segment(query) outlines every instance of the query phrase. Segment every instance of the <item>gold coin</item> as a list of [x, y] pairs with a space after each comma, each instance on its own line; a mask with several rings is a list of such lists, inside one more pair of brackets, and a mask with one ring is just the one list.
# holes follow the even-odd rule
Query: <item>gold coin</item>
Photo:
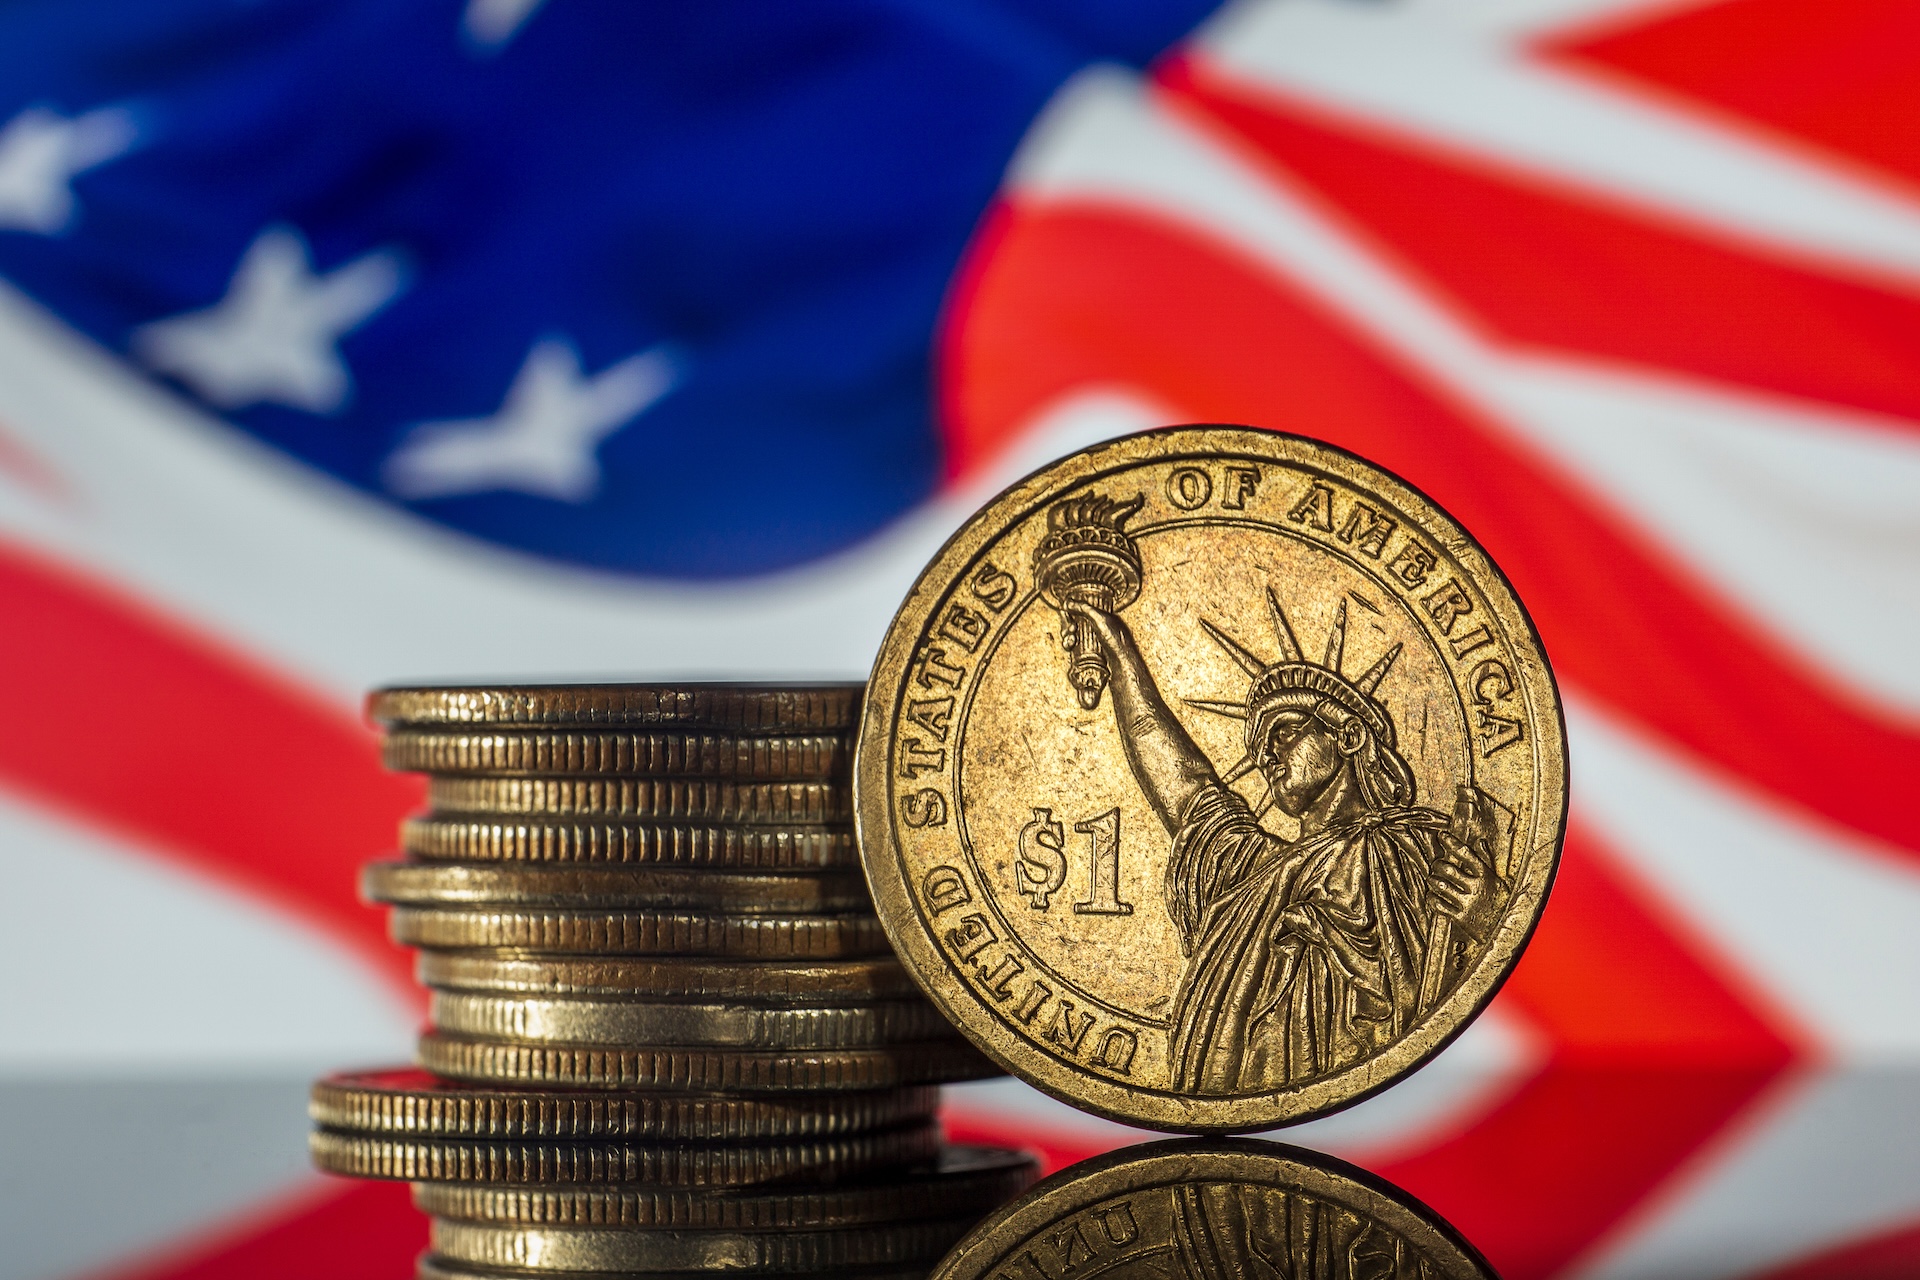
[[541, 1271], [730, 1272], [817, 1272], [842, 1268], [936, 1262], [973, 1224], [972, 1218], [946, 1218], [931, 1221], [881, 1224], [846, 1229], [757, 1232], [603, 1229], [484, 1224], [434, 1219], [430, 1246], [437, 1257], [450, 1262]]
[[778, 1050], [667, 1047], [625, 1048], [524, 1044], [462, 1037], [430, 1030], [419, 1037], [418, 1064], [434, 1074], [471, 1081], [595, 1088], [668, 1089], [707, 1091], [864, 1090], [988, 1078], [1003, 1072], [960, 1037], [860, 1049]]
[[856, 1171], [905, 1165], [928, 1159], [939, 1144], [938, 1125], [923, 1123], [880, 1131], [784, 1144], [645, 1143], [628, 1140], [480, 1140], [368, 1134], [319, 1129], [309, 1135], [313, 1163], [323, 1171], [351, 1177], [411, 1181], [565, 1184], [653, 1183], [676, 1186], [746, 1186], [791, 1179], [836, 1177]]
[[451, 1183], [420, 1183], [414, 1187], [414, 1202], [420, 1210], [444, 1218], [507, 1224], [657, 1229], [754, 1231], [837, 1228], [985, 1213], [1030, 1187], [1038, 1174], [1037, 1162], [1027, 1153], [987, 1147], [943, 1146], [933, 1163], [876, 1177], [838, 1182], [829, 1187], [801, 1187], [742, 1191], [673, 1189], [648, 1186], [562, 1188], [496, 1187]]
[[828, 1005], [903, 998], [920, 994], [910, 976], [892, 955], [848, 960], [804, 963], [660, 958], [536, 958], [463, 952], [421, 951], [416, 960], [418, 981], [440, 989], [555, 996], [633, 995], [670, 999], [701, 999], [758, 1002], [787, 1005]]
[[452, 775], [428, 778], [428, 802], [436, 814], [554, 816], [584, 816], [643, 819], [666, 823], [771, 824], [801, 825], [850, 821], [852, 812], [849, 788], [834, 782], [747, 783], [704, 779], [656, 778], [531, 778]]
[[681, 725], [758, 733], [789, 733], [841, 729], [854, 725], [865, 685], [849, 683], [758, 685], [744, 683], [622, 684], [402, 687], [377, 690], [368, 697], [367, 717], [380, 725], [524, 726], [614, 726]]
[[504, 1088], [445, 1081], [413, 1067], [332, 1075], [315, 1082], [310, 1095], [309, 1116], [321, 1128], [369, 1133], [451, 1137], [578, 1139], [613, 1137], [663, 1140], [750, 1141], [809, 1139], [880, 1129], [932, 1116], [939, 1104], [938, 1088], [923, 1086], [860, 1093], [745, 1096]]
[[611, 909], [628, 908], [706, 910], [736, 914], [838, 914], [872, 909], [865, 883], [857, 874], [770, 873], [667, 867], [516, 866], [381, 862], [362, 868], [361, 893], [367, 900], [381, 903], [432, 906], [514, 905]]
[[999, 496], [941, 550], [893, 622], [874, 672], [861, 732], [855, 785], [858, 832], [878, 910], [903, 960], [962, 1031], [1012, 1072], [1070, 1104], [1135, 1125], [1194, 1132], [1269, 1129], [1357, 1102], [1426, 1062], [1470, 1022], [1513, 968], [1543, 908], [1559, 855], [1566, 805], [1566, 749], [1557, 692], [1533, 626], [1498, 568], [1458, 524], [1412, 487], [1354, 456], [1307, 439], [1243, 428], [1181, 427], [1124, 438], [1052, 464]]
[[920, 997], [854, 1007], [768, 1007], [756, 1005], [507, 996], [435, 991], [432, 996], [430, 1018], [435, 1027], [458, 1035], [532, 1043], [614, 1047], [661, 1046], [784, 1049], [847, 1049], [923, 1041], [956, 1034], [937, 1009]]
[[446, 729], [403, 729], [390, 732], [383, 741], [383, 761], [392, 770], [460, 774], [704, 776], [743, 780], [834, 779], [846, 773], [849, 741], [842, 735], [738, 736], [694, 732], [602, 730], [498, 731]]
[[1064, 1169], [995, 1212], [958, 1243], [934, 1271], [930, 1280], [978, 1280], [1071, 1274], [1115, 1278], [1288, 1276], [1303, 1280], [1344, 1280], [1365, 1276], [1389, 1280], [1495, 1280], [1493, 1271], [1475, 1249], [1431, 1210], [1385, 1181], [1325, 1155], [1268, 1142], [1236, 1141], [1166, 1141], [1122, 1149]]
[[390, 935], [401, 945], [447, 948], [492, 948], [593, 955], [705, 955], [775, 959], [821, 959], [886, 953], [888, 942], [876, 918], [870, 914], [816, 915], [720, 915], [715, 913], [659, 911], [459, 910], [402, 906], [391, 912]]
[[[527, 1280], [533, 1273], [519, 1269], [497, 1269], [456, 1262], [424, 1253], [416, 1263], [415, 1280]], [[903, 1268], [886, 1267], [836, 1271], [837, 1280], [926, 1280], [927, 1266], [923, 1263]], [[571, 1280], [632, 1280], [636, 1274], [646, 1275], [647, 1280], [707, 1280], [711, 1272], [657, 1272], [639, 1273], [627, 1272], [580, 1272], [548, 1273], [565, 1275]]]
[[857, 867], [858, 855], [851, 828], [730, 827], [616, 823], [493, 821], [425, 817], [405, 820], [401, 828], [402, 850], [422, 859], [458, 861], [675, 866], [714, 869], [819, 871]]

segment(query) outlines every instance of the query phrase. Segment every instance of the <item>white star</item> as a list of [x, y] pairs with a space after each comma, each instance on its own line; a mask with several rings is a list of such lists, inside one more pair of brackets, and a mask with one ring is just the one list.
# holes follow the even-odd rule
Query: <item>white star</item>
[[508, 43], [541, 5], [544, 0], [469, 0], [462, 15], [462, 29], [470, 41], [484, 49], [496, 49]]
[[674, 363], [660, 347], [633, 355], [589, 378], [584, 376], [576, 349], [563, 339], [543, 339], [532, 347], [497, 413], [489, 417], [429, 422], [418, 425], [386, 461], [383, 477], [394, 494], [415, 499], [507, 489], [578, 503], [592, 497], [601, 479], [596, 452], [601, 442], [668, 392], [675, 380]]
[[16, 229], [52, 235], [66, 228], [73, 216], [75, 202], [69, 181], [77, 174], [125, 152], [135, 141], [136, 129], [130, 114], [110, 107], [69, 119], [44, 108], [32, 107], [19, 112], [0, 132], [0, 229]]
[[375, 250], [322, 276], [314, 275], [305, 241], [291, 228], [275, 227], [259, 235], [241, 259], [223, 299], [212, 307], [151, 322], [134, 331], [132, 348], [151, 368], [180, 377], [209, 401], [229, 410], [268, 400], [316, 413], [329, 413], [344, 407], [352, 391], [351, 377], [335, 346], [338, 340], [394, 298], [406, 286], [403, 259], [395, 250]]

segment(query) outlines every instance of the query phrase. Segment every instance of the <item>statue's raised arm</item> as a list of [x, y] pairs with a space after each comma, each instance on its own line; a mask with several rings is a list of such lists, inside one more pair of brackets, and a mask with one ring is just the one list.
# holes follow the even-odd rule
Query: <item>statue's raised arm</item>
[[1080, 603], [1068, 603], [1065, 609], [1082, 625], [1091, 629], [1107, 658], [1116, 723], [1131, 767], [1147, 798], [1170, 832], [1177, 831], [1194, 795], [1205, 785], [1219, 781], [1212, 765], [1169, 708], [1147, 668], [1132, 633], [1117, 615]]

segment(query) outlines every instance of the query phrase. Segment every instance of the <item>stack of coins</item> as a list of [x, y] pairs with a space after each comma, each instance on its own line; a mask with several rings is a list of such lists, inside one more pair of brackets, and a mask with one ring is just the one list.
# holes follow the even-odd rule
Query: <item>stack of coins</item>
[[432, 1011], [415, 1067], [326, 1077], [313, 1089], [314, 1159], [332, 1173], [409, 1180], [434, 1226], [422, 1278], [756, 1272], [921, 1275], [980, 1216], [1032, 1180], [1033, 1162], [1017, 1153], [942, 1146], [936, 1118], [939, 1082], [997, 1074], [923, 997], [890, 951], [861, 876], [850, 816], [850, 758], [862, 687], [716, 685], [390, 688], [369, 700], [390, 767], [429, 775], [429, 810], [402, 825], [403, 859], [366, 867], [362, 893], [393, 908], [392, 936], [416, 948]]

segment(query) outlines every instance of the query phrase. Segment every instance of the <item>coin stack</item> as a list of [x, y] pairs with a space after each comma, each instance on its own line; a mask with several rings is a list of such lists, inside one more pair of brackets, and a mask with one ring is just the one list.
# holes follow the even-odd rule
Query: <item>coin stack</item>
[[920, 994], [889, 949], [862, 880], [850, 818], [850, 758], [862, 687], [710, 684], [387, 689], [369, 700], [390, 767], [429, 775], [429, 811], [402, 824], [403, 859], [365, 868], [363, 895], [391, 907], [394, 939], [419, 948], [418, 974], [433, 994], [416, 1067], [330, 1076], [313, 1088], [314, 1159], [331, 1173], [409, 1180], [434, 1226], [422, 1279], [740, 1272], [919, 1276], [982, 1214], [1032, 1181], [1033, 1162], [1017, 1152], [943, 1147], [936, 1119], [939, 1083], [997, 1074]]

